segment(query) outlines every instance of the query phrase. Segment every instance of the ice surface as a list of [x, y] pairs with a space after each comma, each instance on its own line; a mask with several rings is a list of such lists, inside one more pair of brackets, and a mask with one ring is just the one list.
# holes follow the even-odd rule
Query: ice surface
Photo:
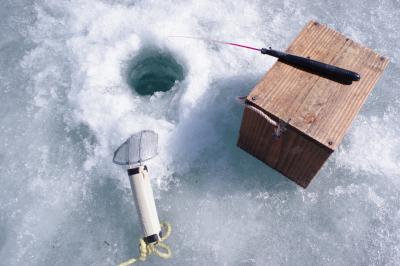
[[[113, 151], [133, 133], [145, 129], [153, 130], [159, 134], [159, 155], [147, 163], [156, 195], [160, 219], [172, 222], [174, 232], [168, 241], [174, 252], [172, 260], [150, 259], [145, 265], [397, 265], [400, 261], [400, 119], [400, 66], [399, 1], [315, 1], [297, 0], [269, 1], [104, 1], [49, 1], [3, 0], [0, 6], [0, 265], [114, 265], [137, 254], [137, 243], [141, 230], [125, 171], [111, 162]], [[302, 190], [235, 146], [243, 108], [233, 101], [236, 95], [246, 95], [274, 60], [243, 49], [215, 45], [193, 40], [169, 39], [168, 35], [200, 36], [254, 45], [284, 49], [310, 18], [325, 23], [389, 57], [391, 63], [341, 145], [306, 191]], [[135, 95], [126, 83], [126, 70], [131, 59], [148, 45], [172, 54], [184, 66], [186, 77], [169, 91], [147, 96]]]

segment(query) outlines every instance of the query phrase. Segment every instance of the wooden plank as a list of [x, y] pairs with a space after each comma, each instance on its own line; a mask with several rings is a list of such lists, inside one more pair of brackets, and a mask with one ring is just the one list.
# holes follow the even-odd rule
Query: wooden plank
[[[333, 149], [336, 149], [356, 116], [384, 70], [388, 64], [388, 60], [367, 48], [361, 47], [352, 41], [351, 44], [338, 60], [338, 62], [349, 61], [353, 56], [357, 59], [352, 62], [347, 64], [362, 76], [361, 80], [343, 88], [332, 87], [332, 92], [323, 107], [314, 109], [313, 112], [317, 113], [319, 120], [312, 124], [308, 127], [304, 127], [306, 134], [311, 136], [321, 143], [328, 145]], [[316, 89], [323, 87], [325, 79], [316, 84]], [[331, 86], [329, 83], [325, 85]]]
[[309, 56], [313, 59], [332, 64], [358, 72], [361, 76], [361, 80], [350, 85], [345, 85], [301, 70], [277, 61], [264, 77], [256, 86], [249, 95], [247, 99], [260, 109], [286, 122], [290, 120], [289, 124], [317, 141], [321, 144], [333, 150], [337, 148], [351, 123], [387, 65], [389, 61], [373, 51], [354, 42], [332, 29], [311, 20], [286, 51], [301, 56]]
[[[297, 109], [319, 77], [290, 66], [279, 61], [277, 61], [271, 69], [267, 73], [261, 81], [252, 91], [247, 99], [253, 102], [261, 108], [273, 114], [283, 120], [287, 121]], [[338, 50], [344, 45], [344, 40], [334, 31], [315, 23], [310, 22], [288, 48], [287, 52], [302, 56], [309, 56], [314, 59], [330, 63]], [[333, 51], [325, 48], [330, 44], [333, 45]]]
[[246, 108], [244, 111], [238, 142], [238, 146], [245, 150], [260, 160], [265, 162], [273, 168], [280, 172], [304, 188], [307, 186], [329, 156], [332, 150], [318, 144], [313, 140], [299, 133], [296, 129], [289, 127], [283, 136], [277, 139], [272, 137], [274, 129], [265, 119], [255, 112]]

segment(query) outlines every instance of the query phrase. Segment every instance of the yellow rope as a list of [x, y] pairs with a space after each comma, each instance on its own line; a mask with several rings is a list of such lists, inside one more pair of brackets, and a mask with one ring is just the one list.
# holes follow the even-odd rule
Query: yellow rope
[[145, 261], [149, 255], [153, 253], [158, 256], [164, 259], [168, 259], [172, 256], [172, 252], [170, 247], [167, 244], [163, 243], [170, 235], [172, 230], [172, 226], [168, 223], [167, 222], [163, 222], [160, 224], [161, 228], [165, 228], [165, 232], [159, 242], [154, 243], [146, 244], [144, 240], [142, 239], [139, 240], [139, 254], [140, 255], [135, 258], [130, 259], [118, 265], [119, 266], [128, 266], [133, 264], [138, 261]]

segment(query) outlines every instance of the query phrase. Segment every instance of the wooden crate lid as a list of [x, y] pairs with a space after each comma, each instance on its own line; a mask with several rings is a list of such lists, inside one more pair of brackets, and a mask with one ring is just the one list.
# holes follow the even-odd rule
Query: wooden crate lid
[[360, 81], [354, 82], [350, 85], [345, 85], [301, 70], [278, 61], [273, 66], [251, 92], [246, 99], [260, 109], [282, 120], [330, 149], [335, 150], [340, 143], [350, 125], [362, 106], [368, 95], [375, 85], [388, 63], [388, 59], [381, 56], [369, 48], [364, 47], [332, 29], [315, 21], [310, 21], [289, 47], [286, 52], [297, 55], [307, 57], [357, 72], [361, 75]]

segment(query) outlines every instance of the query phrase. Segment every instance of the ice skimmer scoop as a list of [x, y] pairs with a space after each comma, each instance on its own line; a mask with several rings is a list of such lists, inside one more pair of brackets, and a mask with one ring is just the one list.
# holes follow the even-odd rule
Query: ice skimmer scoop
[[146, 130], [132, 135], [114, 152], [113, 162], [120, 165], [128, 165], [128, 170], [127, 171], [138, 214], [139, 215], [144, 232], [144, 236], [143, 240], [148, 244], [160, 241], [162, 237], [161, 227], [156, 208], [153, 192], [151, 185], [147, 167], [148, 166], [142, 164], [157, 155], [158, 134], [152, 131]]

